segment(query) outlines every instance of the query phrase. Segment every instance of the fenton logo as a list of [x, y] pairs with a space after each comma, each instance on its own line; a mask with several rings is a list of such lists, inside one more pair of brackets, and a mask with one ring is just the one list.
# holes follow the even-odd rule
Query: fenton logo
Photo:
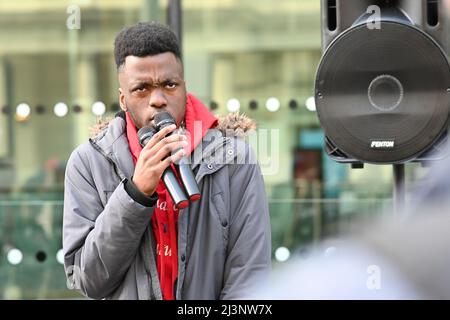
[[395, 141], [372, 141], [371, 144], [371, 148], [374, 149], [389, 149], [394, 148], [395, 143], [393, 142]]

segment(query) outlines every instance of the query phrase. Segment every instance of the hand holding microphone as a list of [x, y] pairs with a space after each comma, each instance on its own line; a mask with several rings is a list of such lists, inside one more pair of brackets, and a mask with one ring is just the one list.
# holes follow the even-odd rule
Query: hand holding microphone
[[[149, 127], [141, 128], [138, 133], [141, 145], [144, 145], [136, 165], [133, 177], [133, 182], [139, 190], [148, 196], [153, 195], [161, 178], [166, 169], [170, 168], [170, 164], [177, 161], [183, 157], [185, 153], [183, 149], [187, 144], [185, 137], [175, 134], [165, 137], [176, 129], [175, 125], [168, 126], [158, 132]], [[170, 154], [177, 149], [177, 153]]]
[[[157, 158], [153, 157], [151, 159], [161, 161], [163, 170], [162, 175], [152, 175], [151, 181], [147, 182], [147, 186], [152, 186], [156, 189], [158, 182], [154, 185], [154, 177], [157, 176], [159, 177], [158, 181], [162, 178], [165, 185], [171, 196], [174, 203], [177, 208], [183, 208], [188, 207], [189, 201], [195, 201], [200, 199], [201, 195], [188, 161], [184, 156], [185, 154], [183, 148], [188, 144], [184, 136], [174, 133], [175, 127], [175, 121], [169, 112], [160, 112], [155, 115], [155, 122], [156, 128], [148, 127], [141, 128], [138, 132], [139, 141], [143, 148], [142, 152], [155, 152], [157, 146], [163, 141], [167, 142], [165, 146], [159, 147], [164, 149], [164, 152], [159, 151]], [[184, 187], [181, 186], [170, 164], [173, 162]], [[173, 156], [168, 156], [168, 152], [175, 152]], [[159, 143], [154, 141], [159, 139]], [[149, 145], [154, 146], [149, 149]], [[143, 181], [141, 185], [145, 185]], [[143, 156], [142, 153], [139, 159]], [[139, 181], [144, 180], [140, 178]], [[160, 157], [162, 153], [163, 157]]]
[[[190, 201], [195, 201], [200, 199], [201, 195], [196, 181], [187, 158], [183, 156], [179, 161], [180, 162], [175, 162], [175, 166], [181, 179], [183, 185], [187, 195]], [[175, 120], [170, 113], [163, 111], [165, 112], [160, 112], [155, 115], [155, 122], [156, 126], [159, 131], [163, 130], [168, 127], [175, 124]], [[173, 131], [167, 134], [169, 136], [173, 135]]]

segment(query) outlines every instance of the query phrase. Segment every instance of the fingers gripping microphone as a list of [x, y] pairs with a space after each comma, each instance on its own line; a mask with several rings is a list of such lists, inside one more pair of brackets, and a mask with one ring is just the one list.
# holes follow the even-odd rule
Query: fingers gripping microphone
[[148, 127], [142, 127], [137, 133], [139, 140], [140, 145], [144, 148], [147, 143], [149, 142], [156, 132], [156, 129], [152, 127], [146, 126]]
[[[179, 184], [176, 176], [170, 165], [163, 171], [162, 179], [177, 209], [181, 209], [188, 206], [189, 202], [184, 192]], [[151, 139], [156, 132], [155, 128], [149, 127], [142, 127], [138, 132], [139, 142], [143, 148]]]
[[[190, 201], [195, 201], [201, 199], [201, 194], [194, 176], [190, 166], [189, 162], [186, 157], [182, 157], [179, 161], [175, 166], [177, 169], [185, 189]], [[154, 118], [156, 126], [158, 131], [169, 125], [176, 124], [174, 119], [170, 113], [164, 111], [156, 114]], [[169, 133], [170, 136], [173, 133]]]

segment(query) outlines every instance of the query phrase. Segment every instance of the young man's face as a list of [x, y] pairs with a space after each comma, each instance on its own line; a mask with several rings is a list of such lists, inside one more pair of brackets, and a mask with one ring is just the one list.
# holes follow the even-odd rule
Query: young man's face
[[119, 96], [121, 109], [129, 112], [137, 129], [139, 129], [150, 124], [157, 112], [167, 111], [175, 118], [178, 127], [184, 118], [186, 105], [186, 90], [185, 83], [183, 79], [183, 70], [181, 62], [172, 52], [167, 52], [151, 56], [143, 57], [127, 56], [124, 63], [119, 70]]

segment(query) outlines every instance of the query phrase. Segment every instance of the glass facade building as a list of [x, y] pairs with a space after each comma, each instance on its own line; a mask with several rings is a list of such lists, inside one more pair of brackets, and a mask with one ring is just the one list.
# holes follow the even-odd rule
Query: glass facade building
[[[0, 0], [0, 299], [80, 297], [67, 288], [61, 258], [61, 239], [64, 173], [66, 161], [74, 148], [88, 139], [90, 127], [101, 117], [113, 116], [118, 109], [118, 82], [113, 56], [114, 37], [123, 27], [142, 21], [167, 22], [169, 3], [163, 0], [26, 0], [20, 1]], [[186, 83], [189, 91], [198, 97], [218, 116], [237, 109], [257, 121], [258, 139], [248, 138], [257, 152], [263, 170], [269, 201], [272, 227], [274, 267], [278, 264], [275, 253], [278, 248], [285, 247], [292, 253], [304, 250], [310, 245], [326, 237], [345, 233], [349, 223], [355, 219], [369, 217], [379, 209], [392, 204], [392, 167], [366, 165], [364, 170], [352, 170], [349, 165], [332, 162], [323, 151], [323, 133], [318, 122], [313, 99], [315, 74], [321, 55], [320, 4], [318, 0], [219, 0], [182, 0], [182, 44]], [[426, 170], [414, 164], [407, 167], [407, 183], [420, 179]]]

